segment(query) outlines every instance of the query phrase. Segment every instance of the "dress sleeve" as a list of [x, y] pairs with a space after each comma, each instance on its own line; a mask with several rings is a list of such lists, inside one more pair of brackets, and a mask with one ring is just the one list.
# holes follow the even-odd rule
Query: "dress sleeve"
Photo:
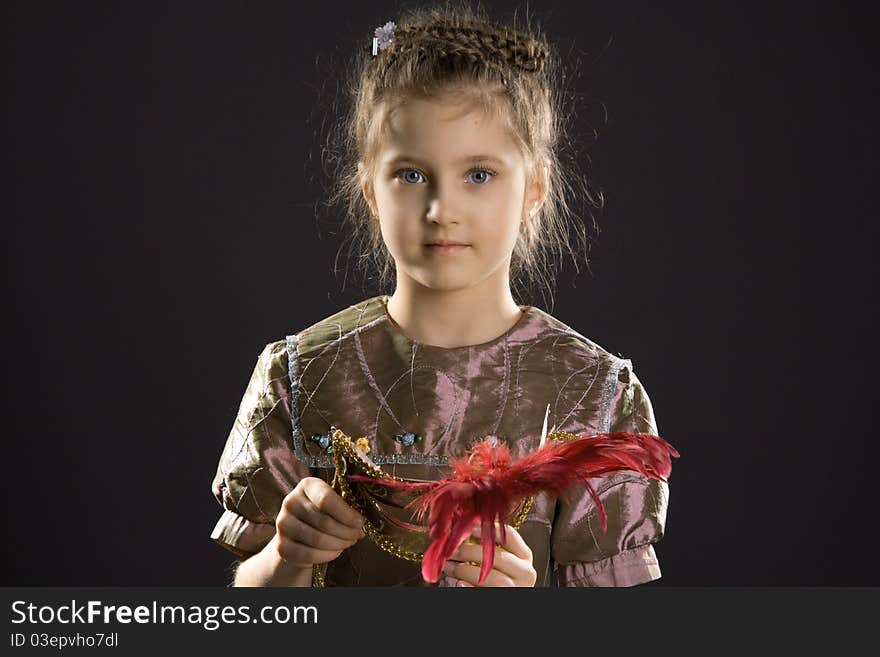
[[[582, 485], [574, 489], [569, 498], [559, 498], [551, 542], [552, 555], [557, 568], [559, 586], [631, 586], [658, 579], [661, 573], [653, 545], [663, 537], [669, 493], [667, 484], [646, 477], [634, 471], [625, 471], [589, 480], [604, 505], [607, 516], [607, 531], [603, 533], [600, 519], [591, 497]], [[629, 361], [618, 361], [609, 372], [609, 390], [611, 397], [604, 431], [658, 434], [652, 404], [643, 386], [633, 371]]]
[[278, 341], [267, 345], [258, 358], [221, 457], [212, 485], [212, 492], [224, 510], [211, 535], [212, 539], [241, 558], [246, 558], [260, 551], [275, 534], [275, 520], [284, 498], [302, 478], [309, 476], [309, 468], [295, 458], [292, 445], [291, 394], [286, 341]]

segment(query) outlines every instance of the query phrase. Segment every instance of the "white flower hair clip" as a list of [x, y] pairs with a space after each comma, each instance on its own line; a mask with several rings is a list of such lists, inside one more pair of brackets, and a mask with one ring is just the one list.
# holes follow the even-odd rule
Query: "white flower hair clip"
[[393, 22], [388, 21], [385, 25], [375, 29], [372, 45], [372, 55], [376, 56], [379, 50], [384, 50], [391, 44], [396, 26], [397, 25]]

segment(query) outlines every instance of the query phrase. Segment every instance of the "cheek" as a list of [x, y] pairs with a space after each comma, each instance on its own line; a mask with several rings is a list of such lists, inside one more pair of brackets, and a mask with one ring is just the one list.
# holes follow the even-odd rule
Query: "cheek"
[[[475, 216], [480, 218], [479, 226], [480, 232], [487, 236], [494, 237], [496, 242], [504, 242], [512, 235], [514, 239], [519, 231], [521, 204], [515, 194], [515, 189], [504, 188], [495, 190], [492, 194], [483, 195], [475, 207]], [[501, 247], [501, 243], [495, 245]]]
[[376, 189], [376, 200], [379, 213], [383, 219], [387, 218], [391, 221], [396, 221], [417, 216], [424, 210], [425, 202], [418, 190], [401, 190], [382, 187]]
[[402, 255], [411, 248], [412, 244], [419, 241], [421, 237], [421, 232], [419, 223], [412, 211], [406, 205], [398, 203], [396, 198], [393, 203], [379, 204], [379, 223], [384, 242], [393, 255]]
[[386, 243], [392, 251], [399, 252], [409, 249], [413, 243], [417, 242], [419, 238], [416, 228], [411, 221], [407, 221], [405, 217], [399, 216], [389, 216], [381, 218], [383, 236]]

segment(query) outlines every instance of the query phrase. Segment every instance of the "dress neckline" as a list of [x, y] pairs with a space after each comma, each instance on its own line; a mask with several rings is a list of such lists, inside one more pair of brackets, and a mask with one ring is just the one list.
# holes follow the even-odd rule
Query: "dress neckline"
[[417, 345], [421, 348], [436, 350], [444, 352], [452, 352], [477, 348], [487, 348], [504, 341], [522, 326], [528, 316], [532, 313], [534, 306], [526, 305], [519, 306], [521, 314], [515, 323], [501, 335], [484, 342], [472, 345], [464, 345], [456, 347], [444, 347], [420, 342], [410, 337], [391, 316], [388, 312], [387, 307], [388, 295], [380, 295], [378, 298], [384, 314], [393, 330], [403, 336], [412, 343]]

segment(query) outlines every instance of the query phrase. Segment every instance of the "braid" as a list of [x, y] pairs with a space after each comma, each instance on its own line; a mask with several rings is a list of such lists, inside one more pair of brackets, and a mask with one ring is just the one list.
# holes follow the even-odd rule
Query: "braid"
[[509, 66], [525, 72], [542, 72], [548, 56], [548, 50], [546, 45], [530, 37], [519, 34], [502, 25], [483, 21], [479, 24], [464, 24], [460, 25], [439, 21], [429, 23], [403, 26], [396, 30], [392, 42], [379, 59], [386, 70], [392, 68], [398, 60], [415, 51], [420, 59], [426, 58], [429, 52], [440, 58], [456, 59], [494, 68]]

